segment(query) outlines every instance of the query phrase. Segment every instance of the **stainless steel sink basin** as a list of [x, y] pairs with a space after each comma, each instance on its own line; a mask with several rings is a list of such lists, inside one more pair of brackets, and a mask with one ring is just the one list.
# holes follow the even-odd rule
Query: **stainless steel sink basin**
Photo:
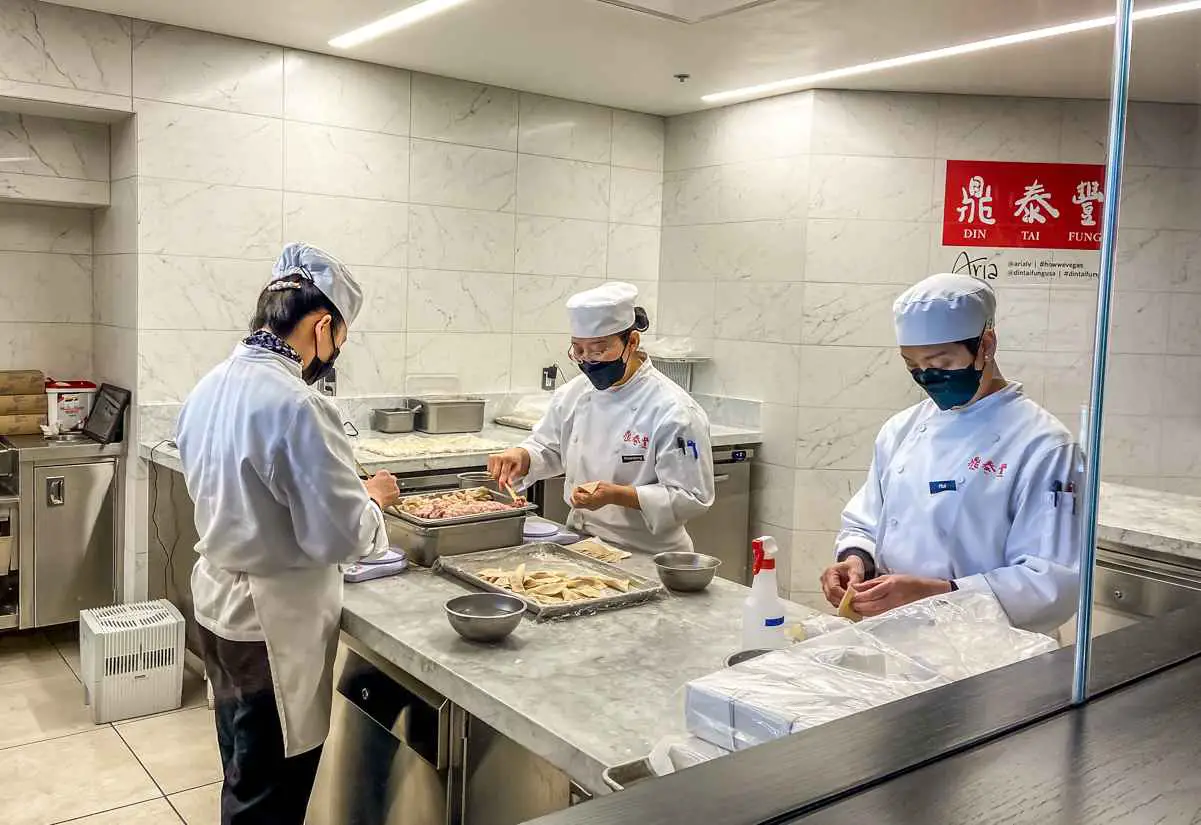
[[61, 443], [66, 444], [86, 442], [90, 440], [87, 436], [82, 433], [64, 433], [56, 435], [46, 436], [46, 441], [54, 443]]

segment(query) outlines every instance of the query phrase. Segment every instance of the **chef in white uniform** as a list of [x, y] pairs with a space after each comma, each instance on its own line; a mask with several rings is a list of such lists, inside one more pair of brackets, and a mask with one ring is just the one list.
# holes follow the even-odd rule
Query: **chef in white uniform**
[[878, 434], [865, 484], [845, 507], [835, 549], [836, 563], [822, 573], [823, 594], [836, 606], [849, 586], [853, 591], [851, 605], [860, 615], [871, 616], [925, 597], [957, 589], [992, 592], [1015, 626], [1051, 633], [1075, 613], [1079, 562], [1074, 515], [1074, 442], [1067, 428], [1024, 393], [1021, 384], [1004, 379], [996, 360], [995, 296], [988, 284], [961, 273], [931, 276], [905, 291], [894, 304], [895, 327], [902, 360], [929, 398], [889, 419]]
[[347, 267], [319, 248], [289, 243], [274, 266], [274, 276], [259, 297], [251, 332], [225, 360], [199, 382], [184, 404], [178, 423], [177, 440], [188, 490], [194, 503], [199, 557], [192, 572], [192, 593], [207, 673], [215, 695], [218, 742], [224, 770], [221, 804], [222, 825], [302, 825], [328, 726], [332, 696], [332, 670], [342, 603], [342, 578], [337, 564], [388, 549], [381, 508], [398, 500], [396, 480], [385, 472], [361, 482], [338, 409], [309, 387], [330, 369], [362, 304], [362, 293]]
[[651, 552], [691, 551], [693, 546], [684, 524], [707, 510], [714, 501], [714, 483], [708, 417], [684, 390], [657, 370], [639, 346], [641, 333], [650, 326], [646, 311], [636, 305], [638, 290], [628, 283], [612, 282], [572, 296], [567, 303], [572, 335], [570, 356], [583, 373], [557, 390], [544, 417], [522, 445], [489, 458], [489, 471], [503, 484], [519, 480], [527, 488], [537, 481], [565, 474], [564, 499], [573, 509], [568, 522], [572, 528], [624, 547]]

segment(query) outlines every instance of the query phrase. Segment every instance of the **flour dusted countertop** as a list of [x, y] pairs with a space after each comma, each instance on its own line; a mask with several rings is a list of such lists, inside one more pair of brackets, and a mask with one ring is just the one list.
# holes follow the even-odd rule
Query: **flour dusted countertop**
[[[436, 434], [414, 433], [389, 435], [365, 430], [354, 440], [356, 457], [367, 470], [388, 470], [394, 473], [409, 473], [430, 470], [436, 471], [485, 465], [489, 454], [519, 444], [530, 434], [526, 431], [506, 426], [488, 425], [481, 432], [468, 434]], [[760, 431], [751, 428], [711, 425], [711, 437], [714, 447], [741, 445], [753, 446], [763, 441]], [[148, 441], [138, 445], [141, 457], [173, 470], [181, 471], [178, 451], [171, 443]]]
[[[683, 687], [687, 682], [721, 668], [726, 657], [740, 648], [741, 611], [749, 588], [718, 578], [703, 593], [668, 595], [659, 600], [595, 615], [538, 623], [526, 616], [514, 634], [498, 645], [477, 645], [461, 639], [446, 622], [442, 605], [450, 598], [472, 591], [466, 584], [421, 567], [398, 576], [346, 586], [342, 630], [379, 656], [407, 672], [527, 749], [534, 751], [594, 793], [607, 793], [600, 774], [606, 769], [646, 755], [662, 736], [683, 731]], [[653, 566], [647, 554], [637, 554], [619, 566], [654, 578]], [[816, 621], [817, 612], [789, 602], [789, 620]]]
[[1201, 562], [1201, 498], [1149, 489], [1109, 483], [1103, 483], [1101, 487], [1098, 524], [1098, 541], [1106, 544]]

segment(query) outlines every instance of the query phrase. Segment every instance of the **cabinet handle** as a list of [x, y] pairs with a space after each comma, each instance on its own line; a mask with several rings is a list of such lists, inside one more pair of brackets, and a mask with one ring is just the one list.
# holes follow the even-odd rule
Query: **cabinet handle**
[[52, 507], [63, 506], [65, 503], [65, 477], [48, 477], [46, 484], [46, 489], [47, 505]]

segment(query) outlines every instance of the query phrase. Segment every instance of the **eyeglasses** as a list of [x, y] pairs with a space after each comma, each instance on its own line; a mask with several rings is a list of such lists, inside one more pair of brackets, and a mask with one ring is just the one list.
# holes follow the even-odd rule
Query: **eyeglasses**
[[589, 362], [593, 363], [613, 360], [620, 357], [626, 346], [620, 338], [616, 337], [605, 343], [592, 343], [585, 345], [572, 343], [567, 350], [568, 358], [574, 363], [579, 364], [583, 362]]

